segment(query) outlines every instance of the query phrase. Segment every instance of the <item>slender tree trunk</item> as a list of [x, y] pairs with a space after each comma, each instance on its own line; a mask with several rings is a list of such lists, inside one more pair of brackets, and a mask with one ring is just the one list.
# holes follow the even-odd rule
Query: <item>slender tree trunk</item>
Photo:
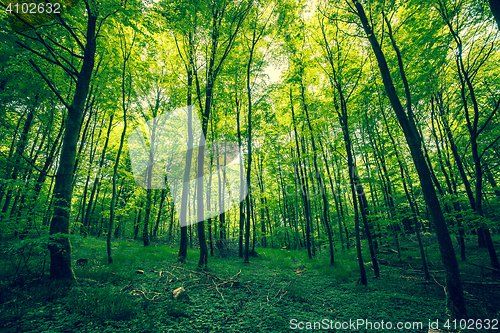
[[240, 124], [240, 104], [238, 100], [237, 93], [235, 93], [235, 100], [237, 111], [237, 128], [238, 144], [240, 148], [240, 192], [239, 215], [239, 258], [243, 258], [243, 241], [245, 221], [244, 206], [244, 201], [246, 184], [244, 180], [244, 170], [243, 155], [241, 150], [242, 144]]
[[252, 157], [252, 103], [250, 81], [250, 72], [253, 58], [254, 50], [256, 43], [256, 34], [254, 29], [253, 36], [252, 45], [249, 56], [249, 60], [247, 64], [246, 79], [246, 85], [248, 104], [248, 144], [247, 142], [248, 158], [247, 173], [246, 175], [248, 194], [246, 198], [246, 210], [247, 214], [245, 230], [245, 246], [244, 263], [249, 263], [249, 249], [250, 227], [250, 217], [251, 213], [250, 206], [250, 193], [251, 189], [250, 182], [251, 177]]
[[89, 232], [90, 218], [92, 214], [92, 207], [95, 207], [96, 203], [94, 203], [94, 200], [97, 201], [96, 191], [99, 192], [100, 184], [100, 176], [102, 168], [104, 164], [105, 159], [105, 155], [107, 148], [112, 127], [113, 117], [114, 119], [114, 113], [110, 114], [108, 129], [103, 149], [101, 153], [101, 156], [98, 169], [93, 185], [91, 193], [87, 207], [84, 220], [83, 221], [83, 226], [84, 232], [88, 234]]
[[395, 140], [391, 133], [383, 107], [381, 106], [381, 113], [382, 113], [387, 132], [391, 140], [398, 164], [403, 185], [404, 190], [409, 204], [412, 212], [413, 225], [414, 225], [420, 252], [424, 273], [426, 280], [430, 280], [430, 276], [428, 268], [426, 256], [421, 238], [420, 230], [418, 220], [418, 215], [415, 208], [415, 204], [411, 197], [407, 186], [406, 179], [403, 166], [399, 154]]
[[304, 174], [304, 168], [301, 162], [301, 158], [300, 147], [298, 141], [298, 134], [296, 126], [293, 102], [292, 90], [290, 87], [290, 99], [292, 115], [292, 119], [294, 130], [296, 147], [297, 151], [297, 162], [299, 165], [297, 172], [298, 180], [300, 184], [300, 190], [303, 201], [305, 213], [305, 223], [306, 245], [309, 259], [312, 259], [311, 243], [310, 228], [310, 220], [311, 216], [309, 208], [309, 191], [307, 187], [307, 180]]
[[157, 217], [155, 226], [153, 232], [153, 238], [156, 239], [157, 237], [158, 232], [161, 218], [162, 214], [162, 210], [166, 196], [166, 190], [162, 190], [161, 193], [160, 203], [159, 205]]
[[124, 144], [127, 127], [127, 113], [130, 102], [130, 96], [132, 88], [129, 84], [127, 95], [126, 88], [126, 81], [128, 60], [129, 60], [135, 39], [135, 35], [129, 50], [127, 50], [126, 44], [126, 40], [124, 40], [121, 48], [123, 58], [122, 77], [121, 83], [122, 97], [123, 123], [123, 127], [114, 167], [113, 169], [112, 188], [112, 194], [110, 206], [110, 216], [107, 237], [107, 243], [108, 265], [113, 262], [111, 246], [111, 236], [113, 228], [115, 212], [115, 207], [117, 198], [116, 191], [116, 183], [119, 163], [121, 154]]
[[313, 152], [313, 158], [315, 170], [316, 177], [320, 192], [322, 197], [323, 205], [323, 222], [326, 228], [328, 238], [329, 242], [330, 258], [330, 265], [334, 265], [334, 249], [331, 229], [329, 224], [328, 215], [328, 202], [326, 196], [325, 189], [321, 175], [319, 171], [317, 160], [317, 150], [315, 140], [307, 106], [305, 98], [305, 89], [302, 83], [301, 86], [301, 93], [304, 111], [305, 113], [309, 129], [311, 136], [311, 140]]
[[261, 157], [259, 153], [258, 155], [257, 164], [259, 172], [258, 174], [260, 194], [259, 196], [260, 198], [260, 214], [261, 234], [260, 236], [261, 240], [261, 246], [263, 247], [267, 247], [266, 231], [265, 208], [265, 199], [263, 179], [263, 175], [262, 156]]
[[[16, 148], [14, 155], [14, 160], [13, 162], [14, 166], [10, 178], [15, 182], [18, 177], [20, 168], [19, 167], [20, 162], [25, 150], [28, 143], [28, 135], [33, 119], [35, 111], [35, 106], [30, 107], [19, 139], [17, 143]], [[7, 192], [5, 201], [1, 212], [3, 217], [8, 219], [8, 212], [10, 205], [10, 203], [14, 193], [14, 189], [9, 189]]]

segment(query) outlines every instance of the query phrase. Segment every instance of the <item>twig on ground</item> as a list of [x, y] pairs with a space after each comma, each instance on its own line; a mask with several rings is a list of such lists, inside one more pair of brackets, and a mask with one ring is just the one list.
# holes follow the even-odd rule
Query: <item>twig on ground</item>
[[215, 288], [222, 298], [224, 302], [225, 300], [222, 294], [219, 290], [217, 286], [217, 283], [216, 285], [214, 281]]
[[215, 278], [219, 280], [223, 280], [223, 279], [219, 277], [214, 274], [207, 272], [198, 272], [187, 269], [181, 267], [175, 266], [170, 266], [170, 267], [186, 271], [187, 272], [194, 274], [201, 275], [209, 276]]
[[272, 306], [273, 306], [280, 301], [285, 294], [287, 294], [288, 291], [285, 291], [276, 302], [271, 305]]
[[135, 295], [140, 293], [146, 300], [150, 301], [154, 301], [159, 295], [163, 295], [164, 294], [155, 292], [155, 294], [151, 299], [147, 297], [146, 293], [144, 291], [136, 289], [132, 290], [129, 292]]

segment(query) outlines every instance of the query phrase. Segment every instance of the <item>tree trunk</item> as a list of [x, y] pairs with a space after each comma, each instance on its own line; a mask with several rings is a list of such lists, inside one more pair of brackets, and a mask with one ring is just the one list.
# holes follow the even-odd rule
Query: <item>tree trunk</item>
[[315, 170], [316, 177], [322, 198], [323, 204], [323, 222], [326, 228], [328, 238], [329, 242], [330, 258], [330, 265], [334, 265], [334, 249], [331, 229], [328, 218], [328, 202], [326, 196], [325, 189], [321, 175], [319, 171], [317, 160], [317, 150], [314, 137], [313, 130], [311, 124], [308, 110], [305, 98], [305, 89], [301, 80], [301, 93], [304, 111], [305, 113], [309, 129], [311, 136], [311, 140], [313, 152], [313, 159]]
[[116, 191], [116, 184], [119, 162], [124, 143], [127, 127], [127, 113], [130, 102], [130, 96], [132, 88], [133, 87], [129, 86], [129, 91], [127, 95], [125, 84], [126, 84], [126, 75], [128, 60], [129, 60], [135, 39], [135, 35], [129, 50], [126, 49], [126, 40], [125, 42], [120, 44], [125, 45], [121, 50], [123, 58], [122, 75], [121, 85], [123, 118], [123, 128], [118, 149], [114, 167], [113, 169], [112, 188], [112, 194], [110, 206], [110, 215], [107, 238], [107, 243], [108, 265], [113, 262], [111, 246], [111, 236], [114, 224], [115, 208], [117, 198]]
[[498, 29], [500, 30], [500, 0], [489, 0], [489, 3], [492, 14], [496, 21]]
[[50, 235], [60, 234], [62, 236], [52, 237], [52, 243], [49, 247], [51, 260], [50, 269], [50, 275], [52, 279], [65, 280], [75, 280], [71, 264], [71, 246], [67, 235], [69, 232], [69, 222], [71, 207], [73, 173], [76, 156], [76, 148], [83, 115], [84, 104], [86, 100], [93, 71], [96, 48], [96, 38], [95, 34], [97, 17], [90, 9], [87, 4], [87, 20], [86, 45], [81, 69], [78, 78], [73, 99], [68, 108], [68, 116], [66, 120], [65, 132], [60, 157], [59, 167], [57, 171], [53, 193], [54, 206], [54, 211], [50, 227]]
[[153, 232], [153, 238], [156, 239], [158, 233], [160, 221], [161, 220], [162, 210], [166, 196], [166, 190], [162, 190], [161, 193], [160, 203], [159, 205], [157, 217], [155, 226]]
[[309, 191], [307, 187], [306, 180], [304, 173], [304, 168], [301, 162], [301, 158], [300, 147], [298, 141], [298, 134], [296, 126], [293, 102], [292, 90], [290, 87], [290, 101], [291, 105], [292, 119], [294, 130], [296, 147], [297, 151], [297, 162], [299, 166], [296, 171], [298, 180], [300, 185], [300, 189], [301, 195], [303, 199], [305, 220], [306, 225], [305, 227], [306, 241], [306, 245], [309, 259], [313, 259], [312, 258], [310, 228], [310, 220], [311, 216], [309, 208]]

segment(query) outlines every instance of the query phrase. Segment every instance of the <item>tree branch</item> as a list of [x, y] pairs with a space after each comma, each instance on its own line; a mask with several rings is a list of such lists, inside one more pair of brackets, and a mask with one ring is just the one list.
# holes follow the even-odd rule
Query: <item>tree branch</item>
[[52, 84], [39, 68], [31, 58], [29, 61], [29, 62], [42, 77], [46, 82], [49, 86], [49, 87], [55, 94], [67, 109], [69, 106]]

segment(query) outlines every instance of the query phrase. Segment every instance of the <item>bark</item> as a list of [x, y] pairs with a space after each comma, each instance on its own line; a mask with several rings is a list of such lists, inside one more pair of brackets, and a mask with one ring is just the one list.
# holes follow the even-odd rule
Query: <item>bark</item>
[[261, 241], [261, 246], [263, 247], [267, 247], [266, 230], [266, 222], [264, 217], [265, 215], [265, 209], [266, 205], [265, 204], [264, 187], [263, 180], [263, 173], [262, 158], [259, 153], [257, 163], [259, 171], [258, 176], [259, 174], [259, 182], [260, 196], [259, 194], [260, 202], [260, 213], [261, 235], [260, 234]]
[[162, 210], [166, 196], [166, 190], [162, 190], [161, 193], [160, 203], [159, 205], [157, 217], [155, 226], [153, 232], [152, 237], [153, 235], [153, 239], [156, 239], [158, 235], [158, 232], [162, 214]]
[[[212, 174], [213, 160], [213, 154], [211, 154], [210, 159], [210, 173], [207, 190], [207, 210], [210, 211], [211, 207], [211, 192], [212, 178], [213, 172]], [[212, 219], [208, 217], [208, 226], [209, 236], [210, 254], [213, 258], [213, 250], [212, 229]]]
[[255, 47], [258, 40], [257, 38], [255, 29], [254, 28], [252, 43], [250, 51], [249, 58], [247, 65], [246, 76], [246, 85], [248, 104], [248, 144], [247, 142], [248, 158], [247, 173], [246, 175], [248, 194], [246, 198], [246, 208], [247, 216], [245, 230], [245, 244], [244, 263], [249, 263], [249, 249], [250, 227], [250, 192], [251, 188], [250, 183], [251, 176], [252, 158], [252, 103], [250, 75], [251, 68], [254, 52]]
[[138, 236], [139, 227], [141, 223], [141, 217], [144, 204], [143, 200], [139, 208], [139, 211], [137, 217], [137, 218], [134, 229], [134, 240], [136, 240]]
[[247, 148], [248, 160], [246, 177], [248, 193], [246, 199], [246, 213], [245, 236], [244, 263], [249, 263], [249, 251], [250, 229], [250, 220], [251, 216], [250, 203], [250, 195], [251, 187], [250, 182], [251, 176], [252, 154], [252, 122], [251, 124], [252, 116], [251, 94], [250, 87], [250, 73], [251, 59], [253, 55], [253, 47], [252, 49], [250, 60], [248, 63], [247, 70], [247, 95], [249, 104], [248, 107], [248, 137]]
[[337, 219], [339, 232], [339, 237], [341, 244], [342, 251], [344, 251], [344, 243], [342, 229], [340, 213], [338, 196], [334, 188], [333, 182], [329, 167], [328, 161], [322, 142], [322, 140], [319, 140], [321, 150], [328, 176], [331, 189], [335, 204], [336, 208]]

